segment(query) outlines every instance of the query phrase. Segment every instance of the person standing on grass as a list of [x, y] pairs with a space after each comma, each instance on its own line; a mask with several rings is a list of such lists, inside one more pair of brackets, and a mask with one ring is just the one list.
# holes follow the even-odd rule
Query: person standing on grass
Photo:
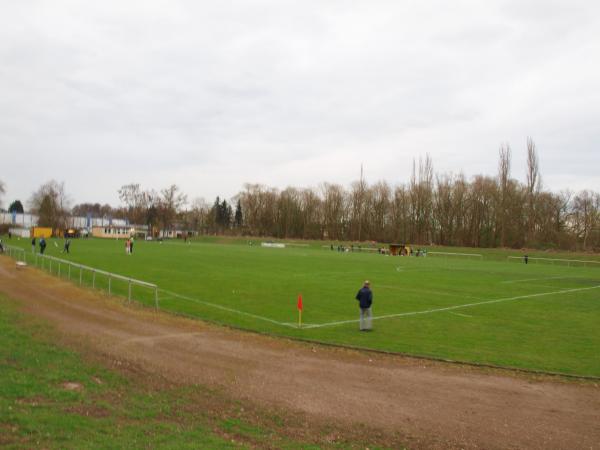
[[129, 253], [131, 254], [133, 253], [134, 239], [132, 236], [129, 241]]
[[529, 259], [527, 254], [525, 254], [524, 257], [524, 263], [527, 264], [528, 264], [528, 259]]
[[70, 240], [68, 238], [65, 240], [64, 247], [62, 253], [70, 253], [69, 249], [70, 245]]
[[36, 240], [35, 235], [32, 239], [31, 243], [32, 247], [32, 253], [35, 254], [36, 242]]
[[40, 249], [40, 254], [42, 254], [43, 256], [47, 244], [46, 243], [45, 238], [42, 236], [40, 239], [39, 243]]
[[356, 300], [359, 301], [360, 315], [360, 331], [370, 331], [372, 328], [371, 321], [372, 323], [372, 312], [371, 308], [372, 306], [373, 296], [372, 292], [370, 288], [370, 283], [367, 279], [363, 285], [363, 286], [358, 292], [356, 296]]

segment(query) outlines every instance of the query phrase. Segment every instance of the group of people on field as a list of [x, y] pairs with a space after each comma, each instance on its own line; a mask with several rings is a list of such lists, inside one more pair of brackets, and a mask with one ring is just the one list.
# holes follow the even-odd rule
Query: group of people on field
[[[43, 255], [47, 246], [47, 243], [44, 236], [41, 236], [40, 240], [39, 241], [39, 252]], [[70, 253], [70, 249], [71, 241], [69, 238], [66, 238], [64, 242], [62, 253]], [[32, 254], [36, 252], [36, 237], [34, 236], [31, 241], [32, 250]]]

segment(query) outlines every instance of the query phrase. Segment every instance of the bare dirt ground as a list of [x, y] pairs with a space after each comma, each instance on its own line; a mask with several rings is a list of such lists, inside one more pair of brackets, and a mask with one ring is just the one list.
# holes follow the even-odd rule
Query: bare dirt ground
[[574, 381], [426, 361], [410, 358], [318, 346], [238, 331], [142, 309], [124, 306], [122, 302], [51, 277], [33, 268], [16, 269], [14, 261], [0, 257], [0, 292], [20, 302], [27, 313], [46, 319], [72, 342], [86, 342], [86, 349], [120, 363], [134, 365], [143, 377], [159, 376], [183, 384], [198, 384], [224, 391], [233, 398], [264, 408], [274, 408], [305, 416], [318, 423], [335, 425], [338, 429], [364, 427], [391, 438], [382, 442], [403, 442], [414, 448], [523, 448], [600, 449], [600, 388], [598, 383]]

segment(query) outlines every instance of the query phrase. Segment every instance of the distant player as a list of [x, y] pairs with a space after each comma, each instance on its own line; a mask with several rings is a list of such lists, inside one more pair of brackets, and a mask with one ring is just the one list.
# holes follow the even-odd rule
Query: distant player
[[40, 250], [40, 254], [44, 254], [46, 247], [46, 241], [44, 237], [42, 236], [39, 242]]
[[35, 235], [32, 239], [31, 243], [32, 247], [32, 253], [35, 254], [36, 246], [36, 240]]
[[526, 255], [528, 254], [524, 255], [524, 263], [527, 264], [528, 264], [528, 255]]
[[69, 254], [70, 252], [69, 247], [70, 249], [70, 243], [71, 243], [69, 239], [67, 238], [65, 241], [63, 251], [62, 249], [62, 253], [65, 253]]

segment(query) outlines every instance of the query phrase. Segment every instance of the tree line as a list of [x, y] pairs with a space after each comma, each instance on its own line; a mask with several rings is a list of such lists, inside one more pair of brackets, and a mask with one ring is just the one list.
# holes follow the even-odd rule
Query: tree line
[[[388, 242], [479, 247], [545, 248], [576, 249], [600, 251], [600, 193], [586, 190], [575, 194], [567, 191], [556, 193], [543, 189], [535, 143], [528, 138], [525, 183], [511, 177], [511, 147], [505, 143], [499, 148], [497, 174], [493, 176], [477, 175], [468, 180], [463, 174], [435, 174], [430, 156], [413, 162], [410, 181], [393, 186], [384, 180], [370, 184], [362, 178], [345, 187], [338, 184], [324, 183], [315, 188], [288, 187], [282, 190], [258, 184], [245, 184], [240, 192], [229, 201], [217, 197], [212, 205], [199, 197], [190, 202], [176, 184], [160, 190], [146, 189], [135, 183], [123, 185], [118, 192], [122, 205], [114, 208], [109, 205], [83, 203], [70, 208], [64, 185], [55, 181], [46, 182], [28, 200], [31, 211], [38, 214], [40, 225], [58, 228], [66, 226], [69, 215], [122, 218], [133, 224], [143, 224], [161, 230], [177, 229], [195, 231], [202, 234], [232, 234], [262, 237]], [[4, 193], [4, 185], [0, 180], [0, 194]]]

